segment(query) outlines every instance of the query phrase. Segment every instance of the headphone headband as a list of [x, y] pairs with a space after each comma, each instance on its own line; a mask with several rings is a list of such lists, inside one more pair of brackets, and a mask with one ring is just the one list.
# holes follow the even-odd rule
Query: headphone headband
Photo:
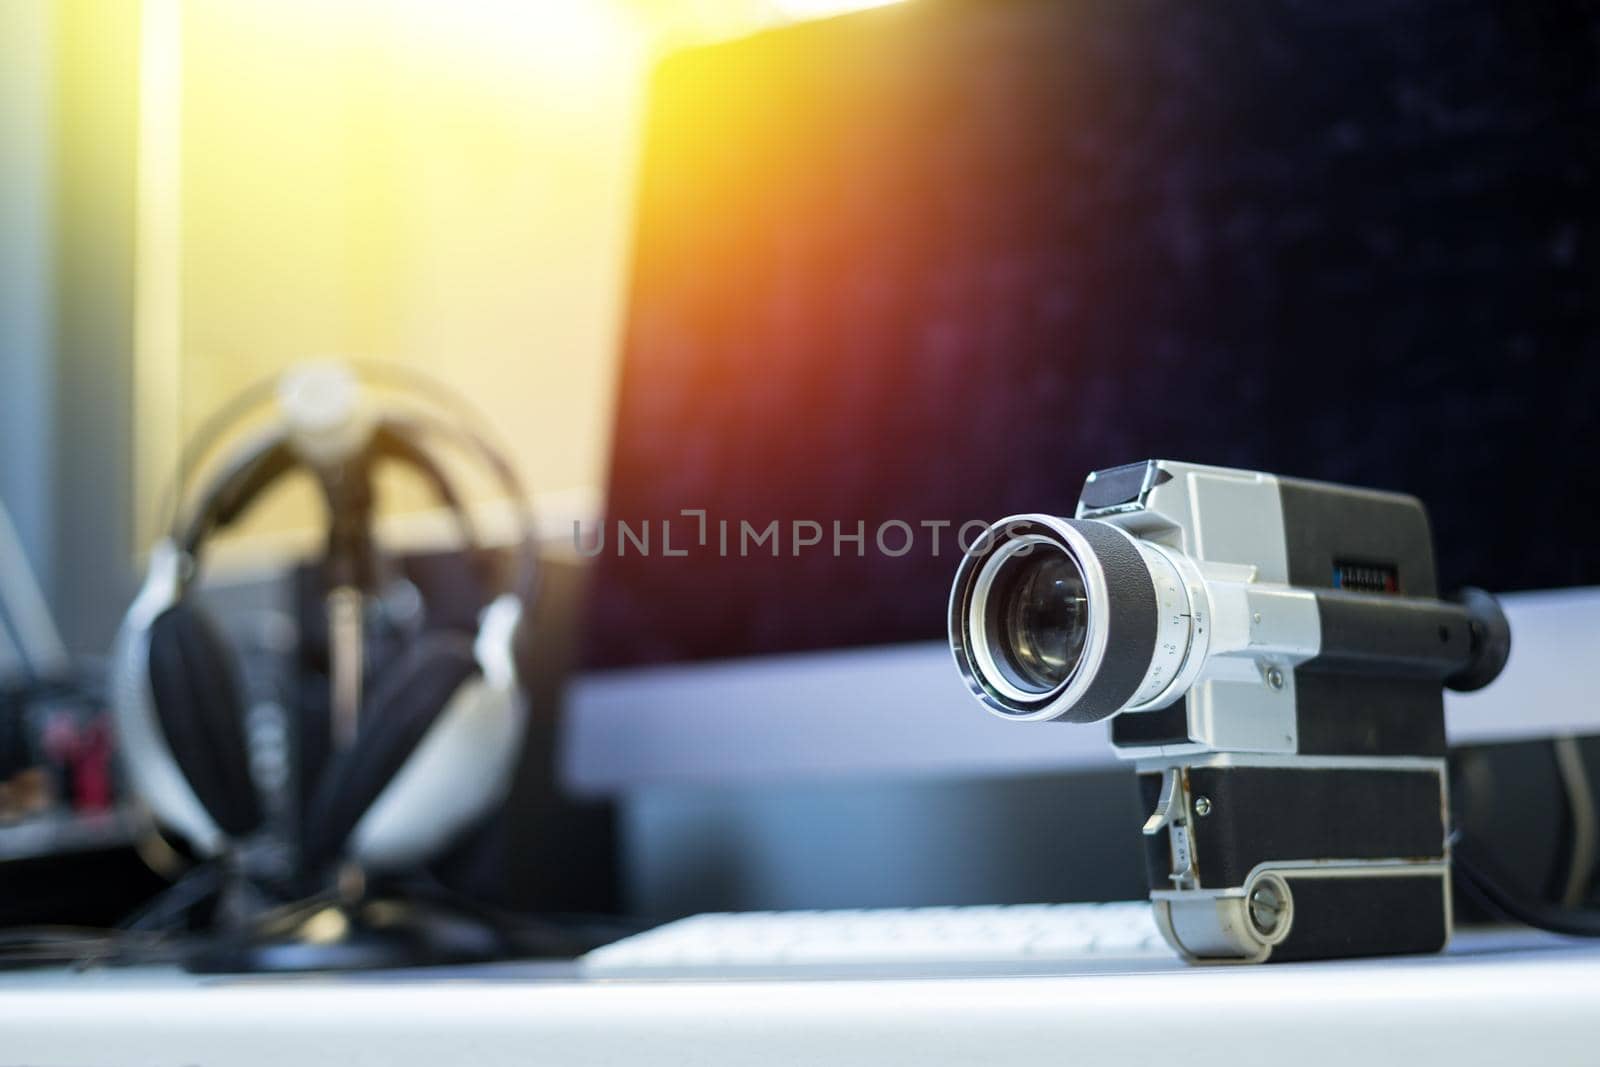
[[[536, 539], [528, 496], [503, 452], [467, 421], [463, 413], [472, 409], [462, 397], [418, 374], [390, 367], [377, 374], [371, 366], [362, 367], [367, 378], [382, 377], [405, 392], [427, 398], [435, 408], [450, 408], [457, 417], [445, 418], [423, 409], [383, 415], [376, 420], [370, 446], [372, 459], [392, 459], [421, 473], [438, 499], [453, 515], [463, 542], [472, 548], [485, 548], [465, 504], [445, 470], [422, 442], [429, 435], [445, 437], [475, 458], [513, 500], [519, 529], [517, 573], [511, 587], [524, 602], [530, 602], [538, 584]], [[297, 452], [285, 427], [277, 426], [233, 454], [187, 513], [184, 507], [187, 486], [199, 464], [236, 423], [273, 398], [278, 376], [252, 383], [203, 425], [181, 458], [178, 478], [171, 493], [172, 515], [169, 539], [188, 560], [183, 577], [185, 586], [198, 568], [199, 551], [207, 536], [238, 519], [259, 496], [292, 469], [310, 466]]]

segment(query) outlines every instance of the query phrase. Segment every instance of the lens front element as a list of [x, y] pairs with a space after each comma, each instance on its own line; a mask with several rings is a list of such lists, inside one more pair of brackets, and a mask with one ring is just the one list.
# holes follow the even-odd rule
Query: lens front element
[[1002, 564], [991, 595], [996, 615], [988, 635], [1000, 646], [992, 650], [993, 658], [1019, 688], [1036, 693], [1049, 693], [1068, 679], [1082, 658], [1088, 627], [1088, 602], [1083, 575], [1074, 560], [1057, 547], [1036, 544], [1030, 553], [1012, 556]]

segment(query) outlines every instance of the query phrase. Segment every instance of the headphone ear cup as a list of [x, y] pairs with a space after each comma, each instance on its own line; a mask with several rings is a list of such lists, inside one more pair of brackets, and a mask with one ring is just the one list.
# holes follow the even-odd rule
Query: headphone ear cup
[[479, 672], [471, 641], [458, 635], [435, 634], [421, 637], [377, 686], [366, 703], [361, 730], [354, 745], [333, 760], [312, 800], [302, 858], [308, 871], [321, 870], [336, 859], [359, 822], [404, 765], [461, 686]]
[[263, 816], [251, 776], [243, 723], [243, 702], [232, 655], [216, 625], [199, 607], [180, 601], [155, 618], [149, 633], [149, 684], [157, 718], [171, 754], [195, 795], [218, 826], [230, 836], [246, 835], [259, 827]]

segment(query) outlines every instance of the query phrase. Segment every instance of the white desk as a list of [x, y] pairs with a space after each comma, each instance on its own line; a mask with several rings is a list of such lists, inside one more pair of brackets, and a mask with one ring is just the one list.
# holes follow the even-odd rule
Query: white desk
[[1600, 947], [1521, 937], [1469, 939], [1448, 956], [1331, 963], [1050, 976], [716, 982], [585, 982], [553, 977], [548, 968], [510, 966], [416, 976], [277, 979], [196, 979], [172, 972], [15, 972], [0, 976], [0, 1064], [63, 1065], [541, 1064], [583, 1065], [850, 1065], [1035, 1064], [1070, 1065], [1160, 1063], [1193, 1067], [1269, 1063], [1279, 1067], [1340, 1067], [1594, 1064], [1600, 1061]]

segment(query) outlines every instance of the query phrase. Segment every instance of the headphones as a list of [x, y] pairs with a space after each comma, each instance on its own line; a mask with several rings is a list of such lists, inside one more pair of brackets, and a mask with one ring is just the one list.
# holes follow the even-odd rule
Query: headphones
[[[418, 471], [450, 512], [473, 559], [481, 561], [485, 547], [432, 446], [440, 442], [456, 445], [484, 465], [516, 504], [521, 528], [515, 579], [483, 609], [475, 636], [425, 630], [376, 678], [363, 679], [359, 724], [352, 743], [332, 756], [310, 797], [300, 857], [305, 870], [318, 873], [345, 859], [373, 872], [399, 870], [433, 858], [461, 831], [504, 798], [519, 752], [526, 714], [514, 649], [520, 622], [535, 593], [536, 549], [527, 499], [509, 463], [456, 409], [448, 419], [427, 411], [365, 412], [354, 375], [343, 366], [317, 363], [255, 385], [203, 427], [180, 465], [168, 534], [153, 548], [145, 581], [122, 622], [110, 659], [111, 699], [121, 755], [132, 786], [159, 823], [180, 832], [200, 853], [216, 856], [263, 826], [263, 809], [252, 778], [243, 722], [245, 707], [232, 648], [192, 595], [207, 538], [231, 524], [284, 475], [300, 468], [316, 475], [328, 502], [330, 565], [341, 533], [349, 534], [351, 506], [371, 507], [369, 471], [383, 460]], [[227, 431], [275, 390], [281, 417], [266, 433], [236, 448], [197, 492], [187, 492], [193, 469]], [[437, 383], [381, 367], [390, 383], [408, 387], [435, 408], [449, 395]]]

